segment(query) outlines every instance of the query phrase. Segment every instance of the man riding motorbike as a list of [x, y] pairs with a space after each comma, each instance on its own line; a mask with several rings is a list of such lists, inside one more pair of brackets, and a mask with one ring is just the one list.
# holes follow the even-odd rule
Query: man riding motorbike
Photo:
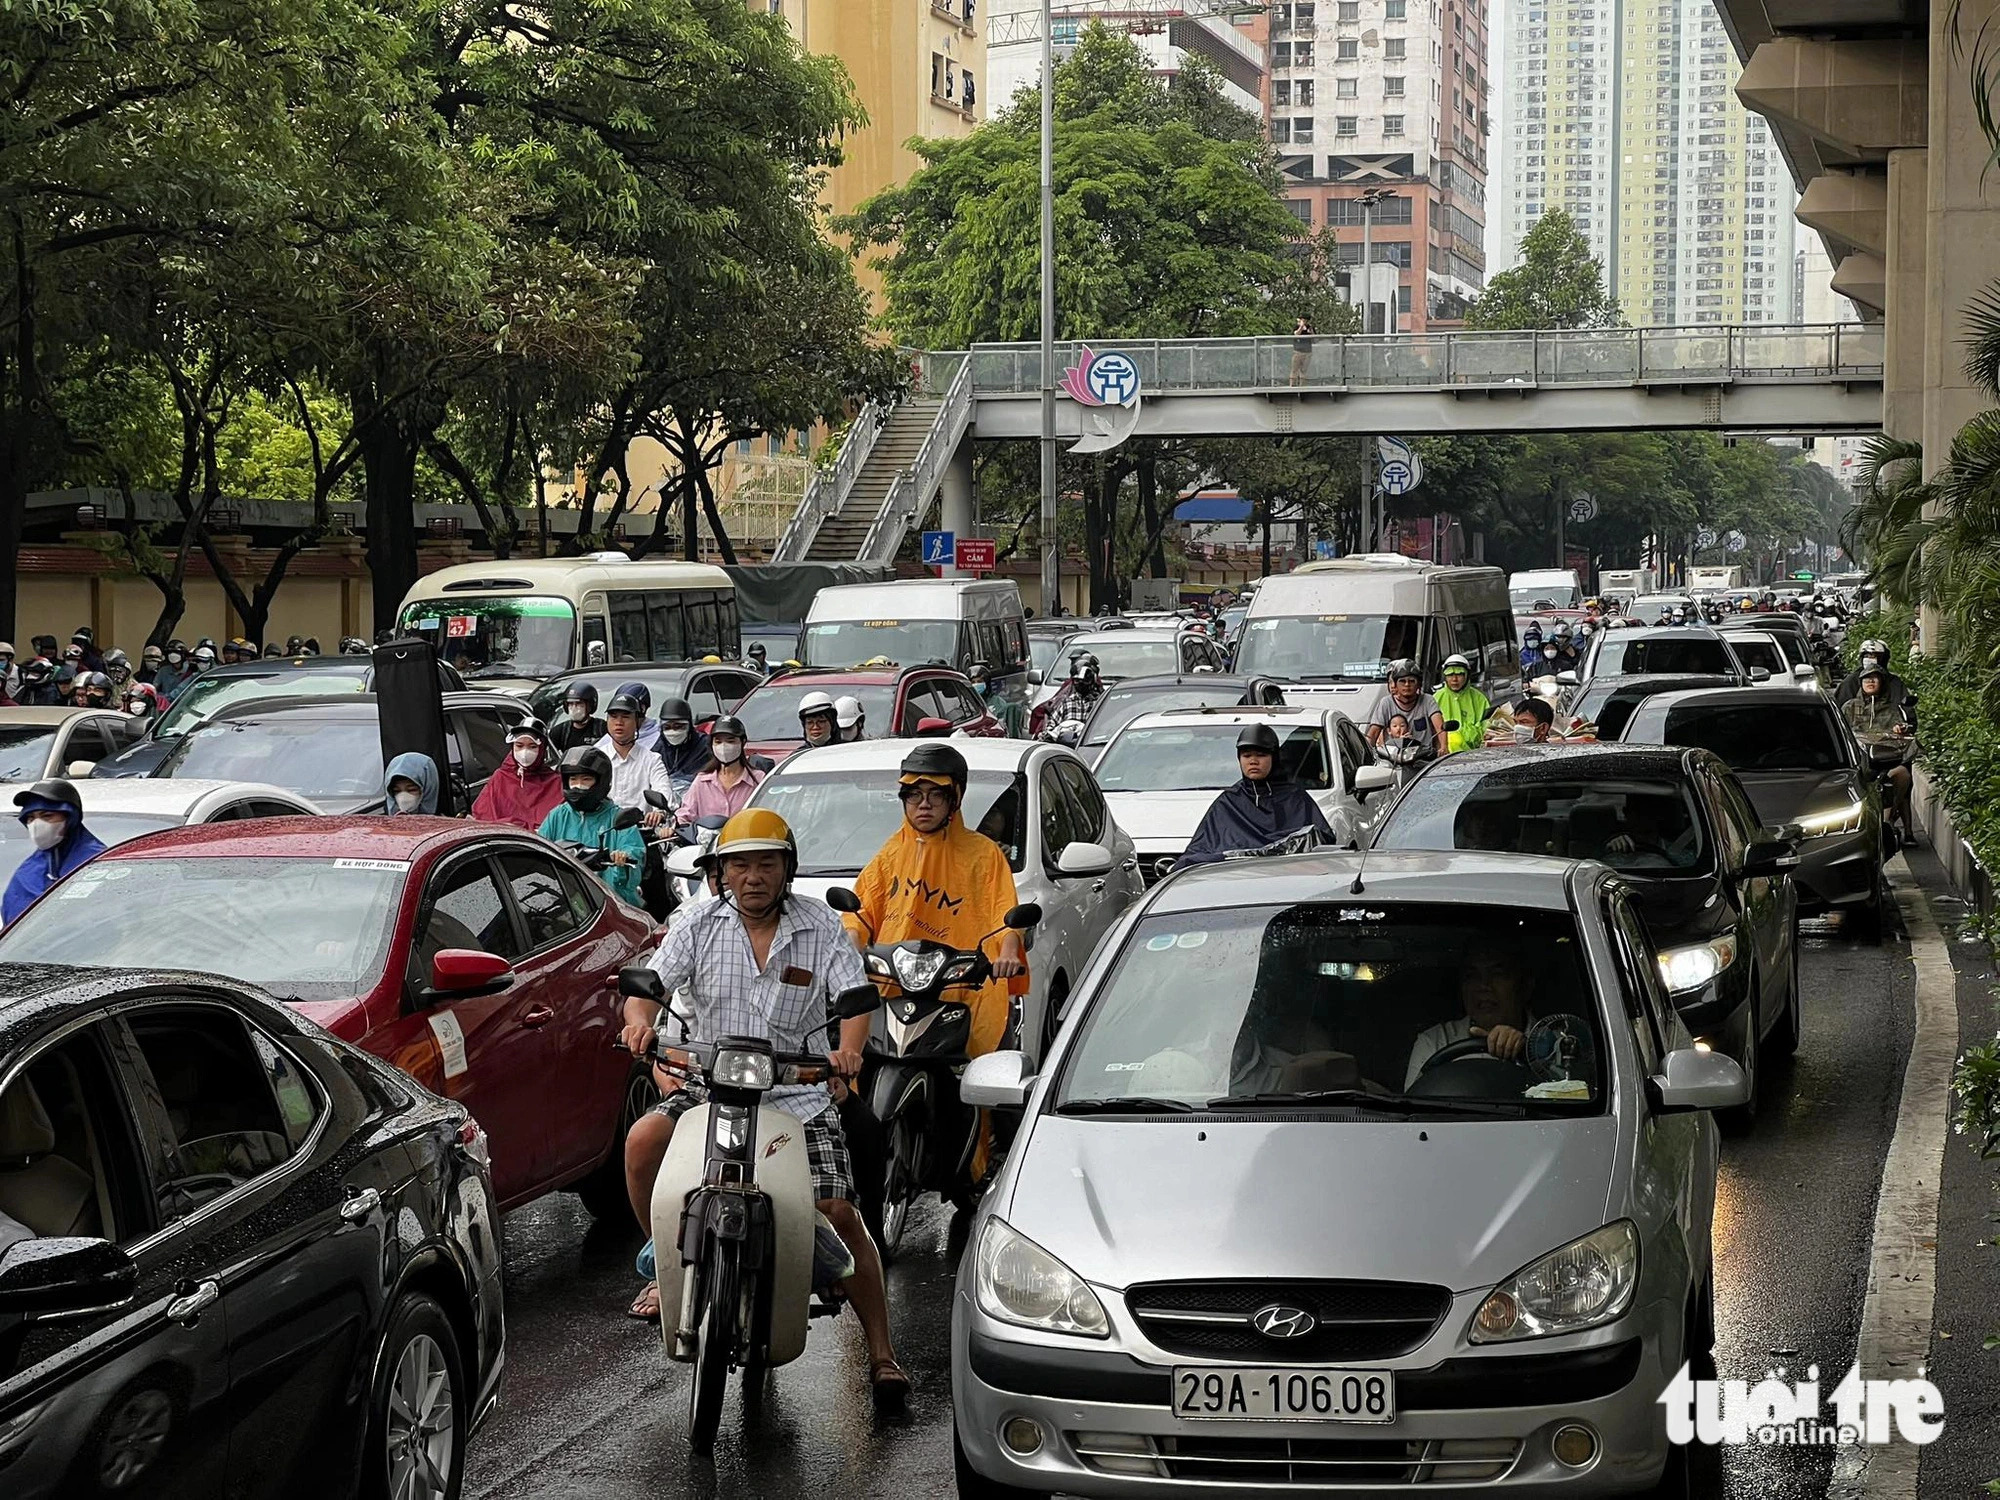
[[564, 700], [564, 717], [549, 726], [549, 740], [552, 753], [560, 757], [574, 748], [596, 746], [608, 731], [606, 721], [596, 716], [599, 698], [596, 688], [587, 682], [574, 681], [566, 688]]
[[1071, 740], [1080, 737], [1081, 730], [1105, 690], [1097, 657], [1089, 651], [1080, 649], [1070, 655], [1070, 679], [1049, 701], [1039, 738], [1045, 741], [1060, 741], [1066, 728], [1071, 730]]
[[[685, 994], [693, 1042], [739, 1036], [766, 1039], [779, 1051], [801, 1052], [824, 1035], [830, 1003], [847, 991], [869, 985], [860, 958], [833, 911], [818, 901], [791, 899], [790, 884], [798, 865], [797, 843], [783, 818], [768, 809], [751, 809], [734, 815], [719, 833], [712, 854], [720, 869], [724, 895], [687, 911], [673, 926], [652, 963], [669, 993]], [[870, 1385], [877, 1401], [900, 1401], [911, 1384], [894, 1356], [880, 1257], [855, 1205], [854, 1176], [838, 1113], [822, 1085], [791, 1085], [770, 1090], [767, 1103], [800, 1121], [819, 1208], [854, 1256], [855, 1272], [841, 1284], [861, 1321], [868, 1347]], [[624, 1144], [628, 1193], [641, 1227], [651, 1233], [654, 1185], [679, 1116], [700, 1102], [694, 1089], [680, 1088], [635, 1122]], [[841, 1021], [837, 1044], [827, 1054], [836, 1074], [850, 1080], [858, 1075], [871, 1018], [863, 1016]], [[623, 1036], [628, 1049], [642, 1053], [653, 1041], [662, 1010], [657, 1003], [633, 996], [625, 1001]], [[649, 1285], [631, 1307], [633, 1317], [658, 1318], [658, 1287]]]
[[[1910, 768], [1916, 753], [1914, 730], [1902, 705], [1889, 686], [1890, 675], [1885, 667], [1871, 665], [1860, 671], [1860, 692], [1840, 704], [1840, 713], [1866, 751], [1872, 766], [1887, 784], [1892, 818], [1907, 832], [1912, 774]], [[1900, 757], [1894, 753], [1897, 745], [1902, 745]]]
[[1366, 733], [1371, 745], [1380, 746], [1386, 736], [1392, 719], [1399, 714], [1406, 718], [1410, 737], [1430, 758], [1444, 752], [1445, 740], [1444, 718], [1435, 700], [1421, 690], [1421, 679], [1416, 662], [1408, 657], [1391, 661], [1387, 669], [1388, 694], [1379, 699], [1371, 713]]
[[563, 788], [563, 802], [550, 810], [537, 831], [545, 839], [607, 851], [608, 858], [598, 877], [615, 895], [636, 906], [642, 904], [641, 883], [645, 862], [645, 844], [636, 829], [615, 827], [621, 808], [609, 799], [613, 770], [608, 756], [594, 746], [578, 746], [565, 753], [559, 767]]
[[1218, 861], [1231, 851], [1258, 849], [1310, 826], [1329, 845], [1338, 839], [1308, 790], [1278, 771], [1280, 740], [1274, 727], [1266, 722], [1252, 722], [1239, 731], [1236, 744], [1241, 780], [1224, 790], [1210, 806], [1174, 867], [1178, 868]]
[[1520, 669], [1523, 675], [1531, 677], [1552, 670], [1544, 667], [1544, 640], [1540, 625], [1532, 621], [1523, 629], [1520, 653]]
[[865, 739], [865, 715], [863, 706], [858, 698], [850, 695], [843, 695], [835, 700], [836, 724], [839, 740], [844, 743], [856, 742]]
[[609, 798], [621, 808], [636, 808], [645, 813], [645, 828], [657, 827], [669, 813], [649, 805], [643, 794], [655, 790], [672, 802], [677, 794], [662, 759], [642, 746], [643, 725], [649, 696], [641, 683], [622, 683], [606, 703], [606, 733], [595, 747], [606, 755], [612, 771]]

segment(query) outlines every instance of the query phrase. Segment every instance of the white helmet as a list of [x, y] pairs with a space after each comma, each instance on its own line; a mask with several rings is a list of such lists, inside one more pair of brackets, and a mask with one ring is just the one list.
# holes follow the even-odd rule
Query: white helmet
[[798, 717], [802, 720], [812, 715], [822, 713], [837, 717], [835, 702], [830, 695], [822, 691], [814, 691], [806, 695], [801, 699], [798, 709]]
[[1878, 639], [1869, 639], [1861, 643], [1860, 654], [1873, 654], [1881, 656], [1886, 664], [1889, 654], [1889, 647], [1886, 641]]
[[1472, 670], [1471, 663], [1465, 655], [1456, 653], [1444, 659], [1441, 670], [1441, 674], [1447, 674], [1455, 670], [1462, 671], [1470, 675]]
[[864, 711], [858, 698], [851, 696], [843, 696], [833, 701], [837, 726], [843, 730], [855, 728], [862, 722]]

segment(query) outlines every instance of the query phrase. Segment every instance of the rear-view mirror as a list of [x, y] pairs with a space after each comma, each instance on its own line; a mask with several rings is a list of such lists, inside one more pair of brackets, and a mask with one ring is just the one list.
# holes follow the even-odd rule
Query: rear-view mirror
[[1029, 685], [1040, 686], [1044, 683], [1044, 674], [1042, 669], [1038, 667], [1029, 667], [1026, 674]]
[[13, 1243], [0, 1257], [0, 1313], [70, 1313], [114, 1306], [132, 1297], [138, 1281], [136, 1265], [125, 1251], [103, 1239], [83, 1237], [33, 1237]]
[[643, 800], [647, 806], [663, 811], [673, 811], [673, 804], [665, 794], [655, 789], [647, 789], [642, 794]]
[[1111, 850], [1102, 843], [1075, 841], [1065, 846], [1056, 859], [1057, 870], [1060, 875], [1071, 877], [1097, 876], [1109, 873], [1115, 863]]
[[1450, 733], [1458, 731], [1461, 727], [1460, 721], [1453, 719], [1446, 719], [1443, 726], [1446, 732]]
[[1796, 869], [1800, 862], [1796, 847], [1790, 839], [1778, 838], [1757, 841], [1747, 846], [1741, 868], [1741, 874], [1748, 877], [1759, 877], [1779, 875]]
[[489, 952], [467, 949], [443, 949], [432, 960], [429, 987], [422, 998], [428, 1001], [465, 998], [498, 993], [508, 988], [513, 982], [513, 971], [507, 960]]
[[951, 721], [940, 717], [925, 716], [918, 720], [915, 730], [916, 737], [940, 737], [949, 735], [953, 728]]
[[854, 1019], [872, 1014], [881, 1004], [881, 993], [871, 984], [851, 987], [835, 997], [831, 1010], [832, 1016], [839, 1020]]
[[74, 779], [81, 779], [90, 777], [95, 768], [96, 762], [84, 759], [79, 759], [71, 762], [65, 767], [65, 776]]
[[1768, 669], [1760, 667], [1753, 667], [1748, 670], [1749, 680], [1754, 683], [1761, 683], [1769, 680], [1771, 674]]
[[1558, 684], [1564, 686], [1575, 686], [1579, 681], [1577, 674], [1570, 669], [1556, 673], [1555, 680]]
[[1749, 1096], [1748, 1082], [1740, 1063], [1704, 1045], [1674, 1049], [1664, 1057], [1660, 1073], [1647, 1080], [1647, 1093], [1654, 1112], [1663, 1113], [1732, 1108], [1744, 1104]]
[[1364, 798], [1377, 792], [1392, 788], [1396, 784], [1397, 776], [1396, 770], [1392, 766], [1372, 764], [1357, 768], [1354, 778], [1354, 792]]
[[826, 890], [824, 898], [828, 906], [837, 911], [850, 914], [859, 914], [862, 909], [861, 901], [856, 892], [850, 888], [835, 886]]
[[664, 1003], [666, 993], [662, 977], [647, 964], [625, 964], [617, 974], [618, 992], [623, 996], [639, 998]]
[[613, 828], [619, 830], [629, 829], [639, 826], [644, 820], [645, 815], [639, 808], [624, 808], [617, 816], [614, 821]]
[[1038, 903], [1029, 902], [1018, 905], [1009, 910], [1004, 917], [1004, 925], [1009, 929], [1025, 931], [1039, 924], [1043, 915], [1042, 907]]
[[1801, 681], [1816, 679], [1817, 671], [1812, 665], [1805, 663], [1798, 663], [1792, 669], [1792, 675]]
[[959, 1095], [962, 1103], [975, 1108], [1019, 1109], [1023, 1107], [1035, 1079], [1025, 1053], [1018, 1051], [995, 1051], [973, 1058], [960, 1078]]

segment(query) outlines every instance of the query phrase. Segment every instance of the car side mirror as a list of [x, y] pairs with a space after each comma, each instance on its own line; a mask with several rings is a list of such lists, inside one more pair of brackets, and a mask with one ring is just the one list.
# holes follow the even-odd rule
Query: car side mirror
[[1792, 669], [1793, 677], [1802, 681], [1816, 678], [1818, 669], [1807, 663], [1798, 663]]
[[1447, 733], [1456, 732], [1461, 728], [1460, 722], [1455, 719], [1448, 719], [1444, 721], [1444, 728]]
[[1580, 680], [1574, 670], [1565, 670], [1555, 674], [1555, 681], [1561, 686], [1576, 686]]
[[666, 997], [664, 982], [660, 974], [646, 964], [627, 964], [618, 971], [617, 980], [618, 992], [622, 996], [646, 999], [663, 1004]]
[[1760, 683], [1768, 681], [1771, 675], [1768, 669], [1760, 667], [1751, 667], [1748, 672], [1749, 680], [1754, 683]]
[[1747, 847], [1739, 873], [1745, 877], [1760, 877], [1780, 875], [1798, 869], [1800, 859], [1795, 845], [1788, 837], [1756, 841]]
[[1063, 848], [1056, 860], [1056, 870], [1061, 875], [1071, 877], [1100, 876], [1108, 873], [1115, 863], [1111, 850], [1102, 844], [1075, 840]]
[[1035, 1080], [1026, 1054], [1020, 1051], [995, 1051], [973, 1058], [966, 1067], [959, 1081], [959, 1096], [964, 1104], [977, 1108], [1022, 1109]]
[[621, 811], [614, 820], [613, 830], [622, 830], [637, 827], [643, 822], [645, 815], [639, 808], [626, 808]]
[[1038, 903], [1028, 902], [1017, 905], [1009, 910], [1003, 919], [1004, 926], [1012, 930], [1026, 931], [1038, 925], [1042, 919], [1043, 909]]
[[1646, 1092], [1655, 1113], [1724, 1109], [1740, 1106], [1749, 1098], [1749, 1083], [1739, 1062], [1704, 1045], [1674, 1049], [1665, 1055], [1660, 1072], [1647, 1080]]
[[919, 718], [914, 732], [917, 737], [941, 737], [950, 735], [954, 727], [951, 721], [940, 717], [926, 716]]
[[136, 1265], [125, 1251], [101, 1238], [78, 1237], [30, 1238], [13, 1243], [0, 1258], [0, 1314], [69, 1313], [113, 1307], [130, 1299], [136, 1290], [138, 1275]]
[[95, 769], [96, 762], [89, 760], [79, 759], [68, 763], [65, 769], [65, 776], [74, 779], [88, 778]]
[[432, 961], [429, 987], [418, 996], [426, 1004], [449, 999], [469, 998], [499, 993], [510, 987], [515, 976], [508, 961], [494, 954], [478, 950], [446, 948], [437, 953]]
[[666, 856], [665, 867], [667, 875], [683, 879], [698, 879], [703, 874], [702, 863], [704, 850], [690, 845], [678, 845]]
[[1026, 675], [1028, 683], [1033, 686], [1041, 686], [1044, 682], [1044, 674], [1042, 668], [1030, 666], [1027, 670]]
[[857, 893], [850, 888], [835, 886], [829, 888], [825, 893], [824, 898], [828, 906], [836, 911], [848, 914], [859, 914], [863, 908]]
[[832, 1017], [838, 1020], [854, 1019], [871, 1015], [882, 1003], [881, 993], [872, 985], [865, 984], [847, 989], [835, 997], [831, 1010]]
[[1354, 777], [1354, 790], [1356, 795], [1364, 798], [1378, 792], [1392, 788], [1396, 784], [1397, 774], [1394, 768], [1387, 765], [1371, 764], [1357, 768]]

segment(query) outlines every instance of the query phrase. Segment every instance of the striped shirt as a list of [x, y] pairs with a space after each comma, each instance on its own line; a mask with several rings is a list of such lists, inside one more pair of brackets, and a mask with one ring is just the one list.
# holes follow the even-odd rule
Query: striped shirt
[[[720, 899], [689, 909], [675, 922], [652, 963], [670, 993], [684, 991], [693, 1017], [693, 1040], [711, 1042], [730, 1035], [766, 1039], [779, 1051], [825, 1053], [832, 1045], [827, 1024], [831, 1001], [848, 989], [869, 985], [859, 954], [837, 915], [822, 903], [789, 894], [761, 971], [734, 903]], [[771, 1104], [803, 1122], [818, 1116], [831, 1102], [823, 1085], [794, 1085], [777, 1087], [766, 1097]]]

